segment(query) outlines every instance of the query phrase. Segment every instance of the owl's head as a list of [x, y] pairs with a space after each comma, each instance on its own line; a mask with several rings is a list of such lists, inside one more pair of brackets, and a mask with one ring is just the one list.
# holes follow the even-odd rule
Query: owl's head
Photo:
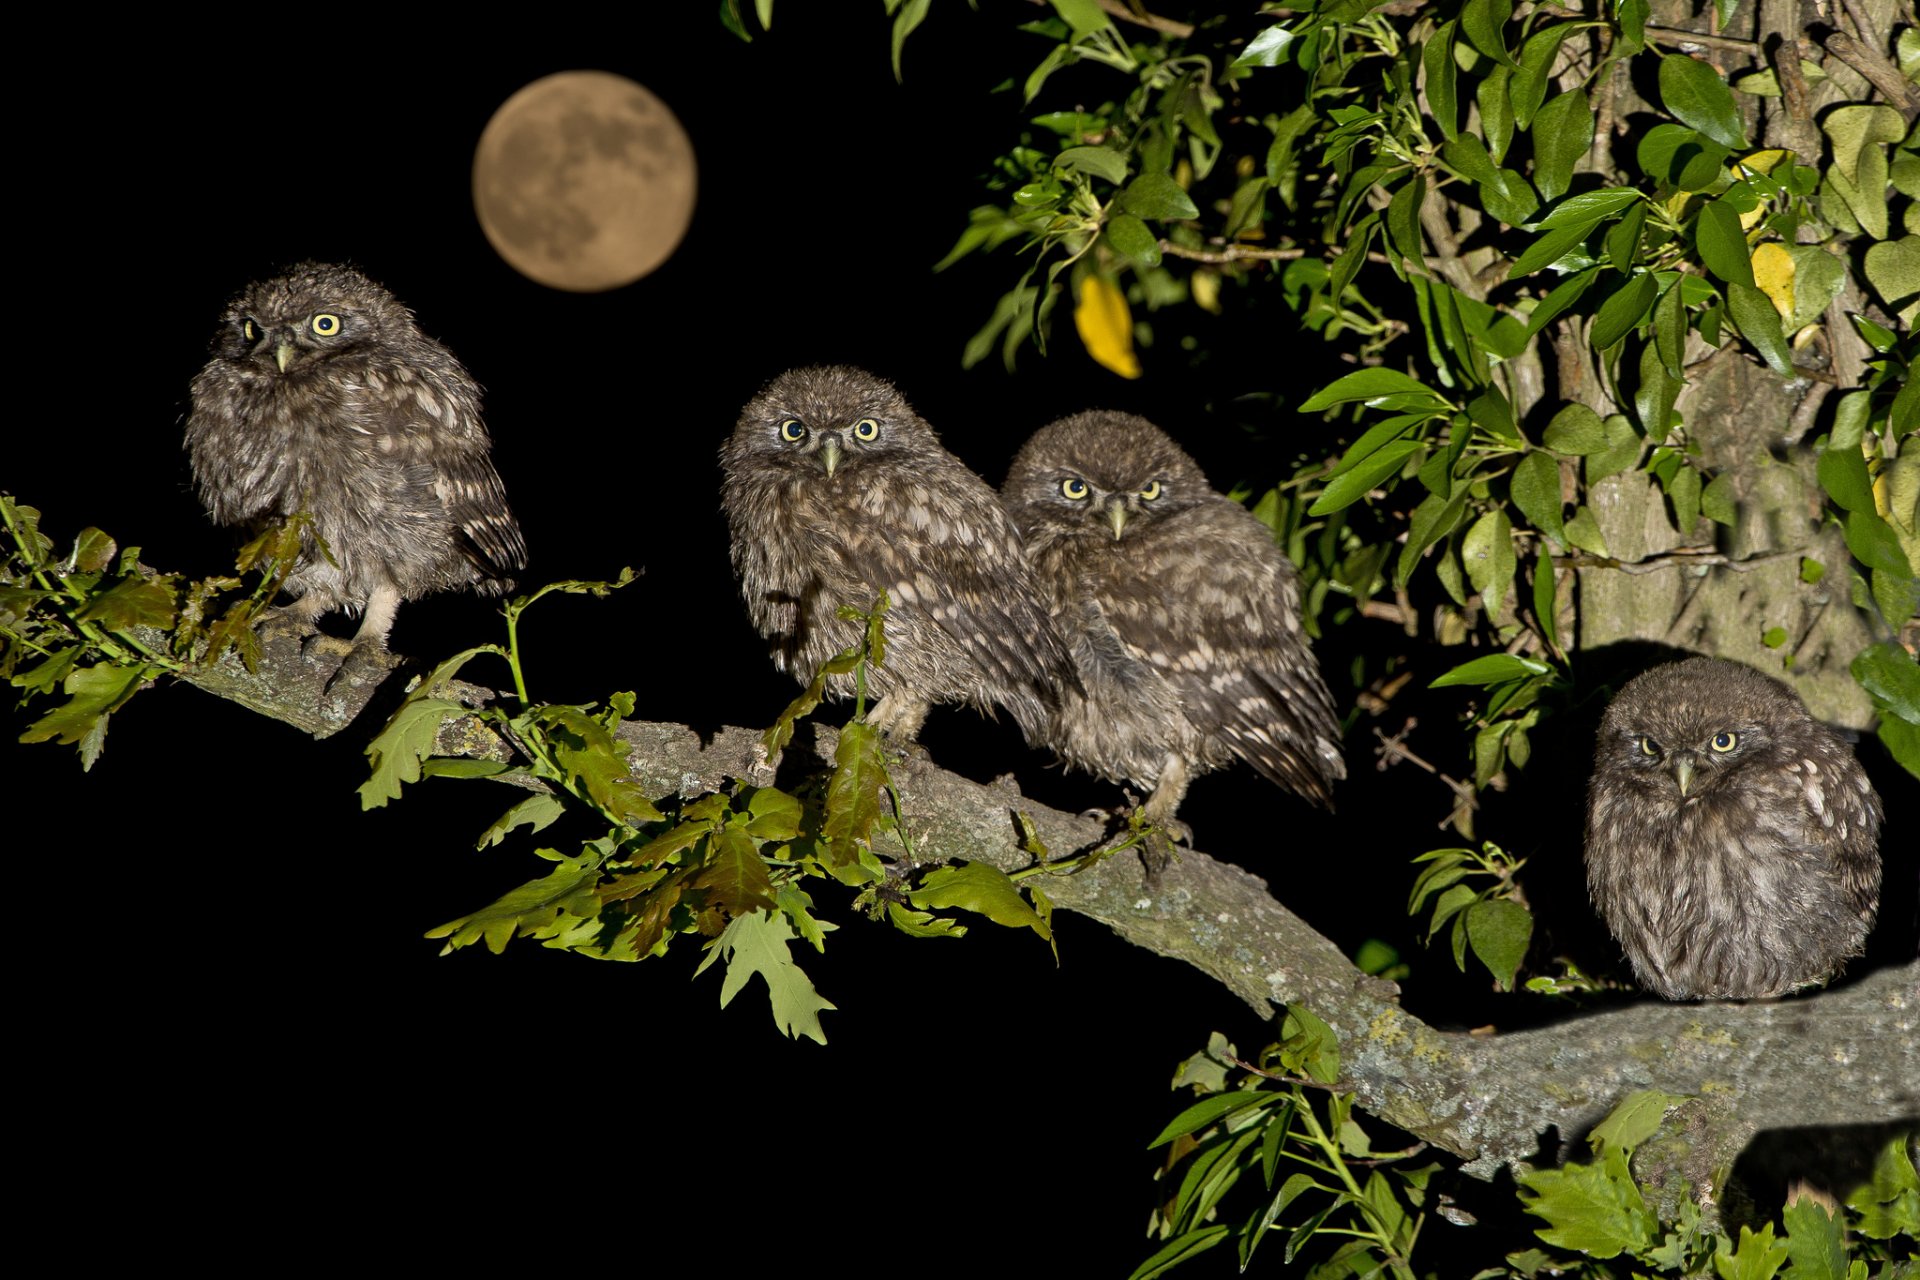
[[722, 450], [723, 462], [731, 471], [744, 464], [770, 466], [812, 478], [831, 480], [886, 462], [923, 455], [928, 443], [937, 441], [930, 426], [916, 414], [890, 382], [851, 366], [811, 366], [792, 369], [778, 376], [746, 405], [733, 435]]
[[1608, 707], [1600, 725], [1597, 767], [1624, 770], [1642, 786], [1691, 800], [1707, 796], [1751, 768], [1773, 768], [1785, 740], [1812, 722], [1798, 696], [1784, 684], [1738, 662], [1701, 657], [1653, 668], [1626, 684]]
[[386, 289], [349, 266], [308, 262], [296, 265], [278, 277], [254, 283], [229, 303], [213, 348], [216, 358], [268, 377], [293, 376], [321, 362], [405, 337], [415, 329], [413, 314]]
[[1215, 496], [1198, 466], [1157, 426], [1137, 415], [1108, 411], [1089, 411], [1054, 422], [1036, 432], [1014, 457], [1001, 497], [1024, 532], [1046, 527], [1060, 534], [1095, 535], [1115, 542]]

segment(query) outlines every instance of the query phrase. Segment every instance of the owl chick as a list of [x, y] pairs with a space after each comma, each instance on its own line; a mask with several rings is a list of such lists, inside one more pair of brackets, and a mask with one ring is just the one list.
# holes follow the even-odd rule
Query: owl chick
[[[1085, 694], [1068, 693], [1049, 725], [1047, 742], [1065, 762], [1113, 780], [1153, 788], [1142, 814], [1158, 828], [1170, 829], [1190, 779], [1242, 759], [1279, 786], [1331, 808], [1331, 783], [1345, 776], [1337, 717], [1301, 626], [1298, 575], [1267, 527], [1239, 504], [1212, 489], [1196, 464], [1160, 428], [1135, 415], [1095, 410], [1043, 426], [1018, 452], [1002, 491], [1055, 621], [1070, 637]], [[1149, 869], [1165, 865], [1171, 847], [1163, 840], [1148, 846]]]
[[1695, 658], [1651, 669], [1623, 687], [1602, 717], [1589, 793], [1586, 846], [1589, 893], [1644, 986], [1668, 1000], [1769, 998], [1824, 981], [1861, 950], [1878, 911], [1880, 802], [1847, 745], [1806, 711], [1798, 696], [1782, 683], [1733, 660]]
[[365, 612], [352, 651], [383, 653], [398, 604], [432, 592], [469, 586], [491, 596], [510, 590], [510, 573], [525, 566], [526, 547], [490, 457], [477, 384], [446, 348], [420, 331], [411, 312], [384, 288], [351, 267], [308, 262], [246, 288], [228, 306], [209, 361], [194, 380], [185, 437], [198, 490], [214, 521], [224, 525], [256, 525], [308, 511], [326, 550], [308, 545], [284, 586], [297, 601], [281, 615], [306, 631], [330, 611]]
[[[869, 720], [896, 740], [912, 740], [934, 702], [1004, 707], [1033, 739], [1066, 686], [1076, 683], [1071, 656], [1039, 600], [1015, 530], [989, 487], [940, 444], [934, 432], [890, 383], [857, 368], [802, 367], [780, 375], [748, 403], [721, 454], [732, 561], [753, 621], [778, 667], [805, 682], [833, 655], [860, 642], [863, 625], [837, 617], [840, 606], [868, 609], [883, 590], [890, 596], [884, 664], [868, 672], [868, 686], [880, 699]], [[840, 674], [828, 682], [832, 697], [850, 696], [854, 679]]]

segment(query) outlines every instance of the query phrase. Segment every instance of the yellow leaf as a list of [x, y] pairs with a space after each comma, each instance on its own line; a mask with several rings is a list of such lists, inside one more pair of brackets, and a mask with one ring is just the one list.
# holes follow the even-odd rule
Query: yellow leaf
[[1751, 255], [1751, 263], [1756, 285], [1769, 297], [1783, 317], [1793, 315], [1795, 262], [1785, 246], [1777, 242], [1766, 242], [1755, 248]]
[[1221, 313], [1221, 306], [1219, 302], [1220, 276], [1215, 272], [1204, 270], [1196, 270], [1190, 278], [1190, 287], [1193, 299], [1196, 305], [1209, 312], [1217, 315]]
[[1103, 276], [1089, 275], [1083, 282], [1074, 314], [1076, 329], [1088, 352], [1098, 363], [1125, 378], [1137, 378], [1142, 374], [1133, 346], [1131, 316], [1125, 297], [1113, 281]]
[[1736, 181], [1743, 176], [1736, 169], [1743, 168], [1752, 172], [1770, 176], [1778, 165], [1793, 154], [1789, 149], [1768, 149], [1754, 152], [1728, 165]]

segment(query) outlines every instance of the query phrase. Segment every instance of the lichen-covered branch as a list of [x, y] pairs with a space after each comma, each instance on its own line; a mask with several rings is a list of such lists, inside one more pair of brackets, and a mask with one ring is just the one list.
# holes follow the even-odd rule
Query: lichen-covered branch
[[[1042, 882], [1056, 906], [1095, 919], [1141, 947], [1198, 968], [1266, 1017], [1285, 1004], [1306, 1005], [1340, 1034], [1344, 1084], [1367, 1109], [1466, 1161], [1481, 1176], [1535, 1156], [1549, 1133], [1572, 1143], [1629, 1090], [1654, 1089], [1696, 1097], [1677, 1117], [1688, 1138], [1659, 1148], [1643, 1179], [1681, 1172], [1696, 1188], [1707, 1187], [1757, 1131], [1774, 1126], [1878, 1123], [1920, 1115], [1920, 962], [1869, 975], [1835, 991], [1783, 1001], [1676, 1005], [1651, 1001], [1522, 1033], [1486, 1035], [1435, 1030], [1399, 1006], [1395, 984], [1363, 974], [1333, 945], [1277, 900], [1264, 881], [1234, 866], [1191, 851], [1149, 886], [1134, 858], [1117, 858]], [[1023, 815], [1054, 856], [1089, 848], [1104, 836], [1101, 823], [1030, 802], [1009, 777], [984, 785], [942, 769], [917, 751], [894, 768], [913, 848], [922, 860], [977, 859], [1010, 871], [1030, 866], [1016, 815]], [[628, 721], [619, 735], [632, 745], [629, 767], [651, 796], [698, 796], [741, 776], [768, 782], [757, 731], [728, 727], [706, 740], [684, 725]], [[278, 711], [327, 680], [288, 646], [270, 649], [259, 673], [242, 682], [224, 670], [195, 682], [322, 736], [345, 726], [356, 708], [344, 694], [309, 704], [296, 719]], [[831, 768], [837, 734], [817, 725], [778, 763], [779, 782], [791, 788]], [[480, 755], [501, 750], [475, 737], [478, 722], [455, 720], [441, 734], [443, 746]]]

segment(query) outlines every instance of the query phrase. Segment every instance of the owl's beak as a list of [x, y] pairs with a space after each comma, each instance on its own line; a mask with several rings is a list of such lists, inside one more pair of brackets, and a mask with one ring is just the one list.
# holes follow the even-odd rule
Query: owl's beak
[[832, 477], [842, 457], [842, 448], [837, 434], [824, 435], [820, 449], [822, 463], [828, 477]]
[[291, 343], [281, 342], [275, 348], [275, 359], [279, 370], [283, 375], [292, 363], [295, 353], [295, 349]]
[[1117, 497], [1111, 500], [1107, 508], [1108, 519], [1113, 529], [1114, 537], [1116, 541], [1121, 539], [1125, 525], [1129, 517], [1129, 511], [1123, 499]]
[[1681, 753], [1674, 756], [1669, 767], [1683, 797], [1688, 796], [1695, 773], [1695, 762], [1690, 754]]

